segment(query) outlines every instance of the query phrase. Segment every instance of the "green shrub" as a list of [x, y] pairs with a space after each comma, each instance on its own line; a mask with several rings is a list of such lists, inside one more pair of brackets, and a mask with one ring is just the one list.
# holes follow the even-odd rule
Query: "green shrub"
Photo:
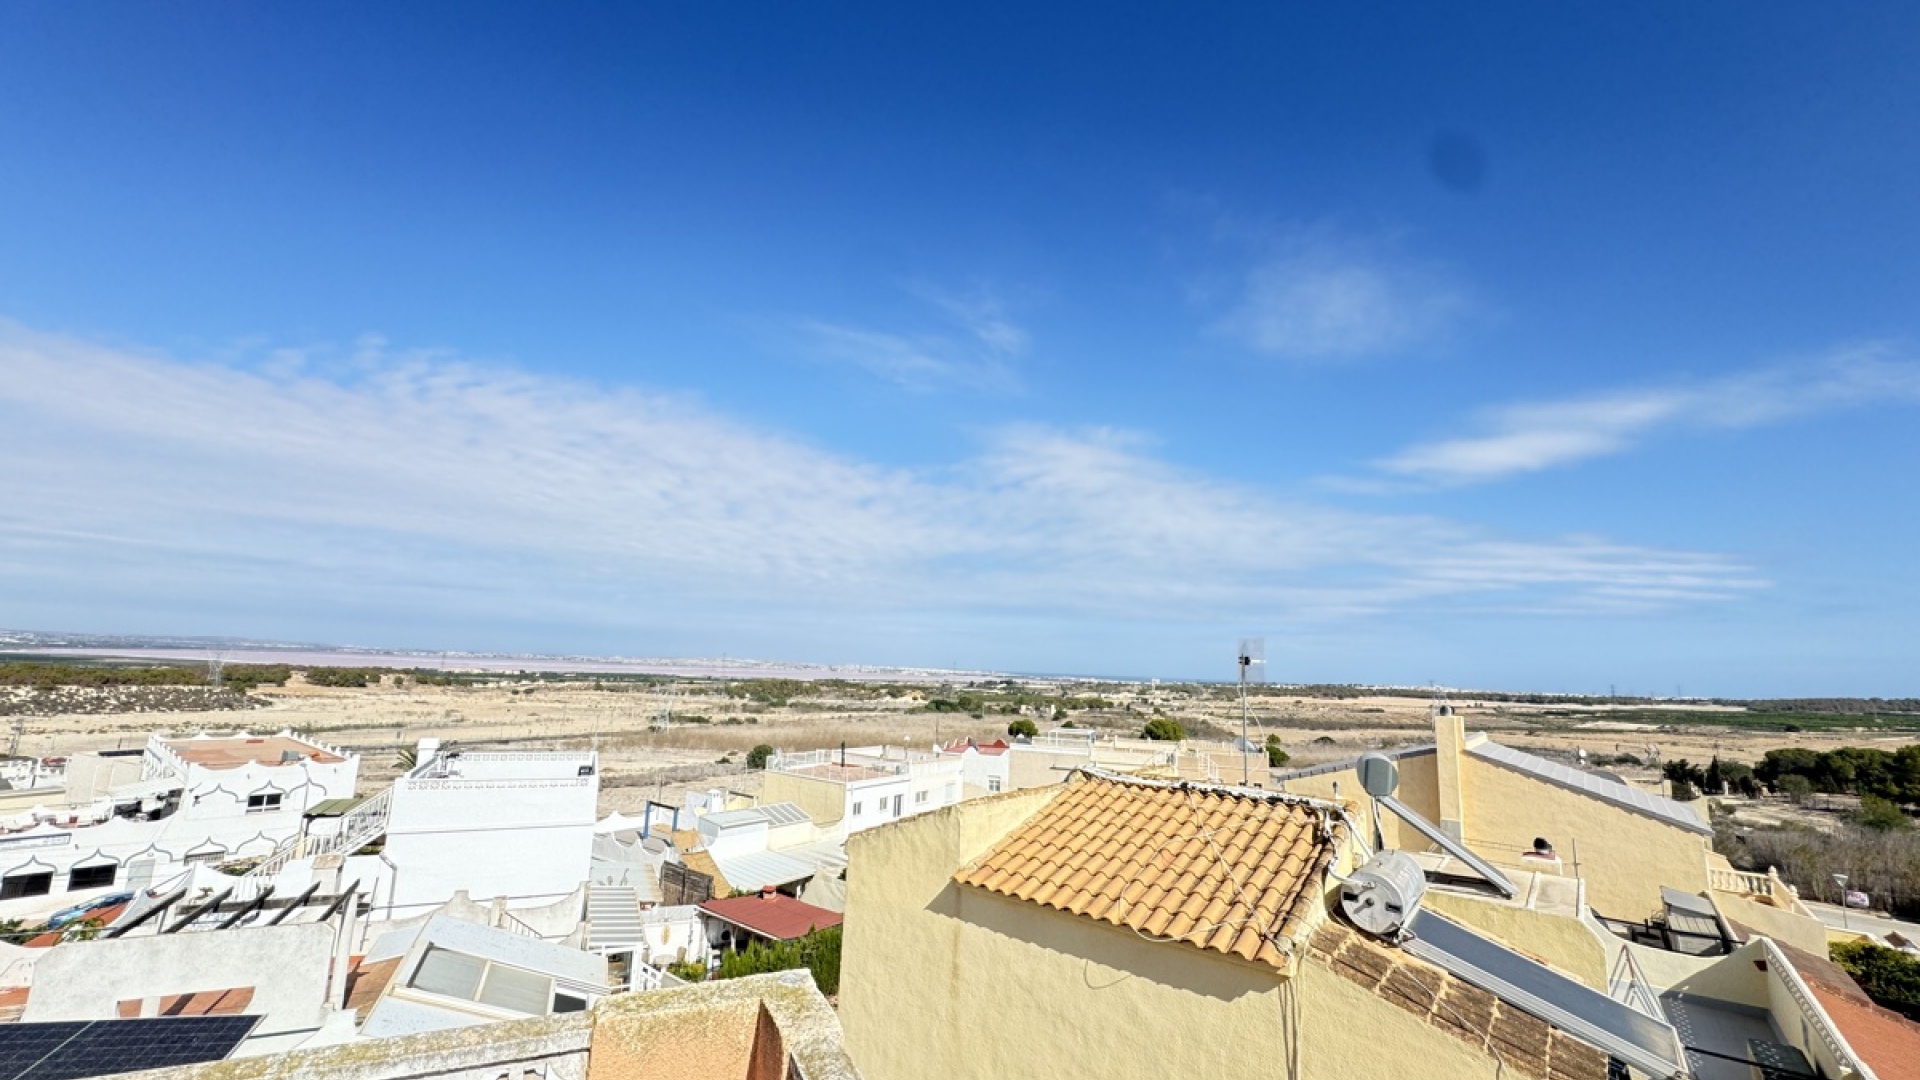
[[1270, 768], [1282, 768], [1290, 761], [1290, 754], [1282, 747], [1280, 737], [1276, 734], [1269, 734], [1266, 739], [1264, 747]]
[[1907, 828], [1910, 824], [1906, 816], [1899, 806], [1890, 800], [1872, 795], [1862, 796], [1860, 809], [1851, 816], [1855, 823], [1879, 832], [1890, 832]]
[[1170, 718], [1161, 717], [1150, 720], [1143, 728], [1142, 735], [1146, 739], [1160, 741], [1185, 741], [1187, 733], [1181, 724]]
[[814, 931], [797, 940], [778, 942], [753, 941], [744, 949], [725, 953], [715, 977], [722, 979], [801, 968], [809, 969], [822, 994], [837, 994], [839, 984], [842, 930], [837, 926]]
[[1038, 727], [1034, 721], [1025, 717], [1020, 717], [1009, 723], [1007, 727], [1007, 735], [1015, 737], [1023, 737], [1032, 738], [1038, 734]]
[[768, 762], [775, 752], [774, 748], [767, 744], [758, 744], [749, 751], [746, 760], [746, 764], [750, 769], [761, 770], [766, 768]]
[[708, 972], [705, 964], [695, 961], [681, 961], [668, 964], [664, 970], [669, 974], [685, 982], [701, 982], [706, 980]]
[[1849, 941], [1830, 945], [1830, 957], [1852, 976], [1875, 1002], [1915, 1020], [1920, 1020], [1920, 959], [1869, 941]]

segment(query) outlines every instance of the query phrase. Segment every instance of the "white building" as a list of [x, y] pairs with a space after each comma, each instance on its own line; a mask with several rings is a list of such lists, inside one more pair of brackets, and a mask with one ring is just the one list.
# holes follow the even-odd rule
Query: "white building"
[[[420, 915], [462, 893], [475, 902], [498, 901], [514, 908], [544, 905], [577, 893], [591, 877], [598, 784], [597, 755], [590, 751], [442, 752], [436, 739], [420, 741], [414, 770], [396, 779], [390, 789], [345, 813], [328, 836], [309, 836], [303, 850], [280, 866], [267, 866], [278, 892], [297, 891], [330, 875], [371, 894], [375, 919], [401, 919]], [[353, 854], [382, 835], [385, 846], [376, 854]]]
[[953, 742], [939, 748], [941, 754], [958, 758], [962, 763], [963, 783], [968, 797], [1011, 790], [1010, 773], [1011, 760], [1009, 743], [1002, 739], [986, 744], [970, 738]]
[[530, 1017], [584, 1011], [610, 991], [606, 958], [558, 944], [437, 914], [421, 924], [394, 929], [376, 940], [363, 959], [362, 970], [380, 970], [387, 981], [373, 1002], [360, 1033], [365, 1037], [380, 1038]]
[[179, 873], [189, 865], [268, 855], [299, 835], [304, 809], [323, 800], [352, 796], [357, 776], [358, 756], [290, 733], [256, 736], [244, 732], [229, 736], [152, 734], [144, 751], [109, 751], [75, 756], [69, 764], [68, 788], [37, 796], [45, 801], [0, 815], [0, 917], [34, 917], [77, 900], [58, 894], [137, 890]]
[[817, 825], [834, 830], [841, 837], [906, 817], [959, 803], [963, 796], [964, 763], [958, 756], [886, 746], [856, 748], [776, 755], [769, 763], [763, 783], [761, 797], [769, 803], [792, 802], [807, 813]]

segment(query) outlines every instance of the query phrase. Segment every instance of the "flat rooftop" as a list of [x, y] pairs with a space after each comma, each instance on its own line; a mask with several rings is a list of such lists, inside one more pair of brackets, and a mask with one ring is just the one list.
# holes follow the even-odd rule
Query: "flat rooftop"
[[168, 739], [165, 744], [184, 760], [192, 764], [211, 769], [233, 768], [252, 763], [267, 765], [281, 765], [288, 753], [296, 754], [322, 764], [340, 763], [345, 760], [342, 756], [296, 738], [278, 735], [271, 736]]
[[892, 772], [855, 765], [820, 764], [784, 770], [790, 774], [843, 783], [865, 780], [889, 778], [898, 774]]

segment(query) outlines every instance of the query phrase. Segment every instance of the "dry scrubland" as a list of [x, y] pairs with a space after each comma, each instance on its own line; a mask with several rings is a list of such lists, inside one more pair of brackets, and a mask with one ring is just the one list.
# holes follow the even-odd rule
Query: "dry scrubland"
[[[674, 798], [687, 786], [720, 786], [751, 793], [758, 779], [738, 764], [756, 743], [791, 751], [880, 742], [928, 747], [938, 740], [1001, 736], [1015, 715], [995, 710], [1018, 706], [1012, 690], [839, 684], [761, 687], [754, 683], [526, 680], [507, 678], [471, 685], [437, 686], [394, 675], [366, 688], [313, 687], [297, 675], [285, 686], [255, 689], [256, 707], [244, 711], [112, 712], [82, 701], [73, 714], [29, 718], [21, 752], [53, 756], [84, 749], [139, 746], [147, 732], [290, 728], [362, 753], [364, 787], [384, 782], [397, 771], [398, 751], [428, 736], [476, 749], [598, 746], [604, 761], [602, 809], [633, 811], [648, 797]], [[1502, 741], [1526, 748], [1646, 757], [1756, 761], [1765, 750], [1785, 746], [1900, 745], [1914, 737], [1850, 731], [1778, 732], [1711, 726], [1650, 726], [1612, 719], [1605, 705], [1583, 710], [1454, 699], [1469, 728], [1498, 732]], [[1413, 696], [1318, 698], [1258, 687], [1252, 708], [1258, 738], [1277, 733], [1297, 765], [1350, 756], [1362, 750], [1425, 741], [1429, 730], [1428, 702]], [[1155, 714], [1175, 718], [1200, 739], [1225, 739], [1238, 730], [1239, 709], [1230, 688], [1023, 681], [1017, 691], [1072, 704], [1064, 716], [1077, 725], [1133, 735]], [[1053, 706], [1026, 704], [1024, 712], [1045, 727], [1054, 725]], [[962, 711], [929, 711], [933, 701], [950, 702]], [[976, 704], [958, 698], [962, 691], [982, 696]]]

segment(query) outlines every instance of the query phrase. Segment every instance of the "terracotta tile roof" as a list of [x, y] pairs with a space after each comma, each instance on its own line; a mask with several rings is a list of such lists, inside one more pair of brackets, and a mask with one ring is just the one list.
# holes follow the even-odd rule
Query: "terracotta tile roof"
[[[160, 1017], [185, 1016], [240, 1015], [251, 1004], [255, 991], [253, 986], [219, 990], [213, 990], [161, 996], [156, 1003], [155, 1015]], [[142, 1015], [144, 1000], [139, 998], [118, 1000], [116, 1010], [120, 1018], [137, 1018]]]
[[1307, 956], [1395, 1006], [1417, 1015], [1434, 1027], [1482, 1049], [1507, 1067], [1540, 1080], [1606, 1080], [1609, 1055], [1482, 990], [1399, 951], [1383, 948], [1338, 923], [1329, 921], [1312, 934]]
[[759, 895], [707, 901], [699, 905], [700, 909], [762, 936], [777, 940], [789, 940], [802, 937], [811, 931], [841, 925], [843, 915], [776, 893]]
[[1830, 960], [1775, 941], [1775, 945], [1790, 959], [1844, 1039], [1881, 1080], [1920, 1080], [1920, 1024], [1875, 1004], [1843, 968]]
[[319, 748], [298, 739], [275, 735], [258, 737], [190, 738], [168, 740], [167, 745], [185, 760], [209, 769], [233, 768], [252, 763], [280, 766], [284, 754], [298, 754], [319, 763], [338, 763], [344, 760], [341, 756]]
[[990, 743], [980, 743], [977, 739], [968, 738], [955, 740], [940, 749], [943, 753], [964, 754], [969, 748], [985, 755], [996, 756], [1006, 753], [1009, 749], [1009, 744], [1002, 738]]
[[954, 874], [955, 881], [1148, 934], [1287, 969], [1287, 946], [1274, 944], [1277, 937], [1293, 938], [1309, 915], [1321, 908], [1321, 876], [1334, 851], [1320, 810], [1296, 801], [1234, 794], [1224, 789], [1162, 784], [1081, 773], [1063, 792], [973, 864]]
[[404, 957], [396, 957], [367, 964], [363, 959], [357, 961], [347, 977], [345, 1007], [355, 1011], [359, 1022], [364, 1023], [371, 1008], [377, 1002], [397, 971]]
[[1809, 986], [1846, 1041], [1880, 1080], [1920, 1080], [1920, 1025], [1892, 1011], [1870, 1003], [1863, 1003], [1818, 981], [1809, 980]]

